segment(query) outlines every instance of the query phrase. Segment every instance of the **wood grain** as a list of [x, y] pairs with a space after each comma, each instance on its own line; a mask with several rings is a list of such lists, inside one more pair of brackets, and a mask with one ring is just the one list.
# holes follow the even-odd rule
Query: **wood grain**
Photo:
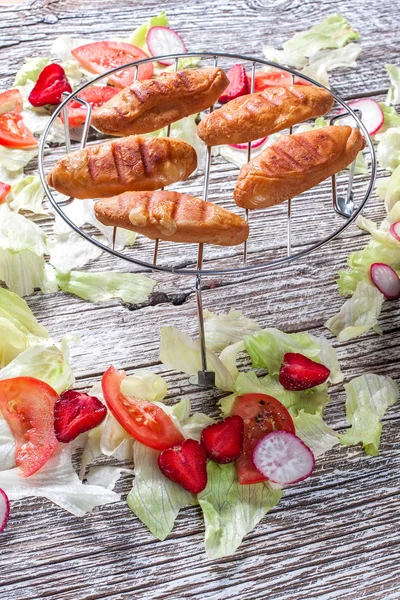
[[[219, 561], [207, 561], [203, 549], [203, 526], [198, 507], [181, 510], [174, 532], [164, 543], [157, 542], [131, 513], [123, 500], [78, 520], [44, 500], [15, 502], [9, 526], [0, 539], [0, 600], [37, 600], [46, 598], [68, 600], [126, 599], [277, 600], [394, 600], [400, 598], [399, 490], [400, 446], [400, 406], [393, 407], [385, 418], [380, 456], [369, 458], [358, 448], [335, 448], [319, 461], [313, 478], [288, 490], [284, 499], [244, 541], [237, 554]], [[62, 34], [101, 40], [110, 35], [123, 37], [139, 24], [165, 7], [173, 26], [181, 32], [190, 50], [225, 50], [260, 56], [262, 44], [277, 46], [293, 34], [321, 20], [325, 15], [340, 11], [360, 30], [363, 49], [357, 70], [336, 70], [331, 81], [344, 97], [372, 96], [382, 100], [388, 85], [384, 62], [398, 62], [399, 33], [392, 2], [372, 0], [357, 4], [345, 1], [257, 0], [164, 2], [160, 8], [153, 0], [145, 0], [139, 4], [123, 0], [114, 4], [101, 0], [37, 0], [11, 6], [0, 6], [0, 87], [6, 87], [26, 56], [47, 55], [52, 39]], [[146, 366], [168, 378], [170, 401], [187, 394], [195, 408], [216, 414], [217, 390], [199, 390], [189, 384], [185, 375], [172, 372], [159, 363], [157, 330], [161, 325], [172, 324], [195, 336], [197, 326], [193, 279], [156, 273], [157, 292], [146, 305], [131, 307], [115, 302], [97, 306], [61, 293], [43, 297], [39, 292], [28, 299], [29, 305], [57, 341], [67, 333], [76, 333], [82, 341], [71, 349], [78, 389], [87, 389], [111, 363], [130, 372]], [[322, 324], [342, 303], [334, 283], [338, 269], [344, 268], [347, 254], [363, 246], [367, 237], [352, 226], [343, 236], [309, 258], [264, 274], [209, 278], [205, 283], [204, 305], [215, 312], [237, 307], [264, 326], [274, 326], [289, 331], [306, 330], [332, 338]], [[372, 334], [341, 344], [334, 340], [346, 381], [367, 371], [399, 377], [400, 311], [399, 302], [385, 302], [381, 319], [385, 337]], [[309, 216], [315, 212], [315, 194], [305, 194], [294, 210], [295, 247], [299, 248], [327, 232], [333, 223], [328, 220], [329, 187], [322, 186], [318, 196], [323, 217], [310, 235]], [[252, 256], [275, 251], [285, 248], [283, 212], [270, 214], [275, 228], [266, 228], [264, 219], [254, 224]], [[237, 169], [222, 162], [210, 192], [212, 198], [227, 207]], [[345, 427], [343, 386], [334, 386], [325, 417], [337, 431]], [[105, 254], [89, 268], [129, 270], [128, 265]], [[382, 203], [374, 195], [364, 213], [375, 220], [383, 217]], [[218, 253], [208, 247], [205, 258], [207, 266], [218, 266]], [[117, 488], [124, 496], [130, 490], [130, 477], [124, 476]], [[160, 258], [170, 262], [175, 251], [166, 244]], [[193, 252], [178, 256], [182, 264], [193, 264]], [[140, 242], [134, 249], [138, 256], [146, 257], [146, 246]], [[194, 193], [201, 193], [198, 181], [184, 185]], [[40, 223], [50, 232], [51, 220], [40, 218]], [[235, 250], [231, 261], [240, 259]]]

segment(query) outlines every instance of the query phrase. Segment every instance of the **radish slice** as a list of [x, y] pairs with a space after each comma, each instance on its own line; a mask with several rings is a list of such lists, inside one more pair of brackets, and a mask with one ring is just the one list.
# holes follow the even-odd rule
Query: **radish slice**
[[295, 435], [286, 431], [276, 430], [261, 439], [257, 444], [253, 453], [253, 461], [256, 468], [266, 477], [272, 482], [283, 485], [294, 484], [310, 476], [314, 468], [315, 461], [314, 456], [310, 449]]
[[10, 507], [8, 498], [4, 491], [0, 488], [0, 532], [1, 532], [5, 529], [9, 517]]
[[391, 225], [389, 231], [392, 236], [399, 241], [400, 241], [400, 221], [397, 221]]
[[[146, 43], [151, 55], [154, 57], [170, 54], [177, 54], [186, 53], [187, 51], [185, 44], [179, 34], [174, 30], [170, 28], [162, 26], [154, 26], [149, 29], [146, 36]], [[165, 59], [157, 61], [161, 64], [166, 65], [172, 65], [175, 61], [172, 59]]]
[[373, 282], [380, 292], [388, 299], [396, 299], [400, 298], [400, 279], [395, 271], [389, 265], [382, 263], [373, 263], [370, 267], [370, 276]]
[[[263, 138], [258, 139], [251, 142], [251, 148], [254, 149], [264, 144], [267, 139], [267, 137], [263, 137]], [[247, 150], [248, 148], [248, 143], [242, 143], [238, 144], [231, 144], [230, 146], [237, 149], [242, 150]]]
[[[347, 103], [353, 110], [357, 109], [361, 110], [362, 114], [361, 119], [370, 135], [375, 134], [382, 127], [384, 120], [384, 115], [379, 103], [372, 99], [360, 99]], [[349, 115], [348, 117], [341, 119], [338, 123], [341, 125], [350, 125], [351, 127], [355, 127], [356, 123], [353, 117]], [[338, 114], [342, 114], [347, 111], [344, 109]]]

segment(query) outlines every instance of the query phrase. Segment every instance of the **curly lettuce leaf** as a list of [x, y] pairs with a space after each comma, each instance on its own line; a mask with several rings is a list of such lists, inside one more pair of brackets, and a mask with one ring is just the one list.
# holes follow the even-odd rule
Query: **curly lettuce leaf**
[[72, 270], [81, 268], [88, 263], [97, 259], [102, 254], [102, 250], [71, 229], [69, 227], [69, 231], [64, 233], [58, 233], [54, 240], [49, 240], [48, 244], [50, 255], [50, 262], [55, 269], [60, 273], [68, 273]]
[[96, 303], [109, 301], [114, 298], [119, 298], [125, 302], [134, 303], [142, 303], [146, 301], [152, 290], [156, 282], [149, 277], [133, 273], [107, 272], [88, 272], [72, 271], [68, 273], [63, 273], [57, 272], [57, 282], [61, 290], [79, 297]]
[[6, 421], [0, 413], [0, 465], [2, 470], [6, 470], [11, 469], [16, 466], [15, 461], [15, 452], [16, 450], [15, 439]]
[[146, 36], [148, 31], [151, 27], [158, 26], [168, 26], [169, 22], [166, 12], [163, 10], [159, 15], [151, 17], [148, 21], [136, 28], [130, 37], [128, 41], [132, 44], [142, 49], [146, 44]]
[[380, 129], [378, 133], [382, 133], [388, 129], [394, 127], [400, 127], [400, 116], [396, 110], [393, 106], [389, 106], [383, 102], [378, 102], [381, 108], [384, 115], [384, 122]]
[[400, 68], [392, 64], [386, 64], [385, 67], [389, 75], [391, 86], [388, 91], [387, 97], [386, 101], [388, 105], [395, 105], [400, 103]]
[[400, 250], [400, 241], [395, 238], [389, 231], [390, 224], [390, 220], [386, 219], [382, 222], [380, 226], [372, 220], [366, 218], [359, 214], [356, 221], [356, 225], [361, 229], [371, 234], [371, 235], [375, 240], [388, 247], [392, 247], [393, 249]]
[[324, 49], [317, 52], [310, 57], [308, 65], [314, 68], [323, 67], [328, 72], [341, 67], [354, 68], [358, 65], [356, 62], [362, 50], [361, 44], [350, 43], [343, 47], [332, 49]]
[[51, 62], [49, 57], [31, 57], [25, 59], [24, 65], [17, 71], [14, 82], [14, 87], [19, 86], [23, 86], [30, 82], [30, 83], [34, 83], [37, 79], [42, 70]]
[[143, 445], [138, 442], [134, 442], [134, 472], [135, 476], [132, 489], [129, 493], [127, 499], [128, 506], [132, 511], [148, 528], [153, 535], [163, 541], [171, 532], [180, 509], [188, 505], [196, 504], [196, 498], [177, 484], [168, 479], [161, 473], [157, 463], [159, 452]]
[[347, 396], [346, 403], [346, 416], [351, 426], [340, 438], [341, 444], [348, 445], [362, 443], [366, 453], [373, 456], [378, 455], [382, 426], [381, 420], [388, 408], [397, 402], [399, 395], [399, 390], [395, 381], [389, 377], [368, 373], [353, 380], [345, 386]]
[[298, 436], [311, 450], [316, 458], [324, 454], [338, 444], [339, 444], [339, 435], [328, 426], [323, 419], [320, 413], [311, 414], [303, 410], [300, 410], [297, 415], [292, 415], [297, 437]]
[[[183, 372], [189, 375], [197, 377], [198, 372], [202, 370], [200, 344], [199, 340], [194, 340], [174, 327], [161, 327], [160, 359], [164, 364], [170, 368]], [[215, 353], [207, 349], [207, 365], [208, 369], [214, 371], [216, 375], [216, 385], [219, 389], [231, 391], [234, 386], [234, 379], [229, 371]]]
[[378, 195], [385, 203], [385, 208], [388, 214], [392, 211], [398, 202], [400, 206], [400, 165], [396, 167], [396, 168], [389, 177], [379, 178], [376, 183], [376, 191]]
[[0, 287], [0, 314], [13, 322], [17, 322], [18, 326], [23, 328], [33, 335], [43, 338], [48, 338], [49, 335], [45, 327], [41, 325], [33, 314], [25, 300], [21, 299], [17, 294]]
[[241, 543], [245, 535], [250, 532], [269, 511], [276, 506], [282, 496], [282, 492], [280, 488], [269, 483], [264, 483], [249, 485], [240, 485], [237, 479], [235, 465], [233, 464], [222, 465], [209, 461], [207, 466], [208, 482], [205, 490], [198, 495], [198, 500], [203, 513], [205, 524], [205, 547], [208, 559], [216, 559], [233, 554]]
[[[22, 173], [22, 169], [34, 158], [38, 155], [38, 148], [28, 149], [11, 148], [0, 145], [0, 167], [5, 170], [6, 174], [9, 172], [11, 177], [16, 173], [18, 177]], [[4, 181], [3, 175], [1, 180]]]
[[9, 205], [12, 210], [16, 212], [23, 211], [28, 211], [37, 214], [48, 214], [44, 210], [42, 204], [45, 194], [44, 190], [39, 177], [35, 175], [36, 176], [29, 176], [25, 177], [13, 185], [12, 190], [12, 199]]
[[384, 168], [393, 171], [400, 165], [400, 126], [392, 127], [381, 133], [375, 134], [375, 140], [379, 142], [377, 149], [377, 160], [379, 165]]
[[328, 320], [324, 325], [341, 341], [345, 341], [359, 336], [376, 327], [378, 323], [378, 319], [381, 312], [384, 296], [375, 286], [360, 280], [352, 297], [345, 301], [339, 312]]
[[207, 310], [204, 310], [204, 324], [207, 348], [214, 352], [220, 352], [229, 345], [243, 340], [244, 336], [260, 330], [260, 326], [254, 321], [244, 316], [242, 312], [231, 308], [229, 313], [218, 315]]
[[265, 58], [269, 61], [274, 62], [281, 65], [291, 66], [297, 69], [300, 69], [306, 66], [308, 62], [307, 58], [300, 52], [289, 52], [282, 50], [278, 50], [270, 46], [264, 46], [262, 49]]
[[359, 33], [353, 29], [347, 19], [338, 13], [330, 16], [320, 23], [314, 26], [309, 30], [295, 34], [292, 38], [283, 44], [284, 51], [290, 53], [299, 53], [305, 56], [310, 57], [317, 53], [318, 51], [329, 48], [341, 48], [353, 40], [359, 40]]

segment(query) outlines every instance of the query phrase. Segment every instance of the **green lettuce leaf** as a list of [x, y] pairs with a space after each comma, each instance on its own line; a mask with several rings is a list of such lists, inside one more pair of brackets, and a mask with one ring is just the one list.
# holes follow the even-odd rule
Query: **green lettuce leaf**
[[22, 327], [28, 332], [35, 336], [42, 338], [48, 338], [48, 331], [40, 324], [31, 311], [27, 303], [16, 294], [0, 287], [0, 314], [13, 322], [17, 322], [18, 326]]
[[297, 69], [300, 69], [306, 66], [308, 62], [307, 58], [300, 52], [295, 52], [293, 53], [282, 50], [278, 50], [270, 46], [264, 46], [262, 50], [266, 60], [282, 65], [291, 66]]
[[397, 112], [395, 108], [391, 106], [388, 106], [386, 103], [380, 102], [379, 103], [384, 115], [384, 122], [378, 133], [382, 133], [388, 129], [394, 127], [400, 127], [400, 116]]
[[65, 292], [79, 296], [81, 298], [95, 302], [104, 302], [116, 298], [121, 298], [124, 302], [135, 303], [142, 303], [146, 301], [156, 282], [149, 277], [132, 273], [106, 272], [88, 272], [72, 271], [68, 273], [63, 273], [57, 272], [57, 281], [60, 288]]
[[356, 225], [361, 229], [371, 234], [373, 238], [385, 246], [390, 247], [394, 249], [400, 250], [400, 241], [395, 238], [389, 231], [390, 221], [385, 219], [379, 227], [375, 222], [360, 215], [356, 219]]
[[375, 140], [379, 142], [377, 149], [377, 161], [380, 166], [391, 171], [395, 170], [400, 164], [400, 127], [392, 127], [383, 132], [375, 135]]
[[301, 73], [307, 76], [320, 83], [329, 89], [330, 87], [329, 76], [327, 71], [324, 65], [308, 65], [299, 71]]
[[359, 33], [352, 28], [347, 20], [338, 13], [330, 16], [322, 22], [303, 32], [295, 34], [292, 38], [283, 44], [284, 51], [290, 53], [299, 53], [305, 56], [310, 57], [319, 51], [328, 48], [341, 48], [351, 41], [360, 39]]
[[12, 433], [6, 421], [0, 413], [0, 460], [1, 470], [6, 470], [11, 469], [16, 466], [15, 461], [15, 452], [16, 448], [14, 435]]
[[27, 176], [13, 185], [12, 190], [12, 199], [9, 205], [13, 211], [18, 212], [22, 210], [31, 212], [37, 214], [46, 214], [42, 206], [42, 204], [45, 194], [44, 190], [39, 177], [35, 175], [36, 176]]
[[71, 271], [82, 267], [88, 263], [96, 259], [102, 254], [102, 250], [71, 229], [66, 232], [58, 233], [54, 239], [48, 241], [48, 245], [50, 256], [50, 263], [58, 272], [67, 274]]
[[392, 64], [386, 64], [385, 67], [388, 72], [391, 84], [391, 86], [389, 89], [386, 101], [388, 105], [394, 105], [400, 103], [400, 68]]
[[344, 303], [339, 312], [328, 320], [324, 325], [341, 341], [345, 341], [359, 336], [377, 326], [379, 316], [381, 312], [384, 296], [375, 286], [363, 281], [359, 281], [354, 295]]
[[38, 155], [38, 148], [28, 149], [11, 148], [0, 145], [0, 166], [8, 172], [20, 174], [22, 169], [34, 158]]
[[[170, 137], [177, 138], [185, 141], [194, 147], [196, 151], [198, 165], [202, 165], [204, 161], [206, 150], [206, 146], [197, 134], [197, 122], [196, 124], [197, 113], [184, 118], [172, 124], [170, 131]], [[161, 129], [144, 135], [148, 137], [166, 137], [168, 128], [165, 127]]]
[[260, 330], [260, 326], [254, 321], [244, 316], [242, 312], [231, 308], [229, 313], [218, 315], [207, 310], [204, 310], [204, 324], [207, 348], [214, 352], [220, 352], [229, 345], [243, 340], [244, 336]]
[[159, 452], [143, 445], [138, 442], [134, 442], [134, 470], [135, 476], [132, 489], [129, 493], [127, 499], [128, 506], [132, 511], [148, 528], [153, 535], [163, 541], [171, 532], [180, 509], [188, 505], [196, 504], [196, 498], [180, 486], [165, 477], [161, 472], [157, 463]]
[[55, 346], [44, 346], [36, 345], [25, 350], [0, 371], [0, 380], [16, 377], [33, 377], [47, 383], [60, 394], [74, 385], [75, 379], [72, 370], [68, 362], [68, 358], [63, 351]]
[[400, 164], [392, 173], [389, 177], [379, 178], [376, 183], [376, 191], [378, 195], [385, 203], [385, 208], [388, 214], [390, 213], [394, 207], [399, 201], [400, 205]]
[[346, 416], [351, 426], [340, 438], [341, 444], [348, 445], [362, 443], [367, 454], [374, 456], [378, 454], [382, 425], [381, 420], [387, 409], [397, 401], [399, 396], [399, 389], [394, 380], [389, 377], [369, 373], [358, 377], [345, 386], [347, 396], [346, 403]]
[[295, 426], [296, 434], [312, 451], [316, 459], [339, 443], [339, 435], [327, 425], [320, 414], [311, 414], [303, 410], [300, 410], [297, 415], [293, 415], [293, 421]]
[[19, 214], [11, 212], [3, 212], [0, 222], [0, 280], [5, 282], [8, 288], [21, 296], [30, 295], [37, 287], [44, 292], [54, 292], [58, 289], [53, 270], [45, 261], [44, 256], [47, 252], [47, 238], [45, 234], [35, 223]]
[[35, 83], [41, 71], [51, 62], [49, 57], [32, 57], [30, 58], [26, 58], [23, 66], [17, 71], [14, 82], [14, 87], [19, 86], [23, 86], [30, 82]]
[[[161, 327], [160, 360], [168, 367], [185, 373], [192, 376], [197, 377], [198, 372], [202, 369], [201, 361], [200, 342], [191, 338], [174, 327]], [[229, 371], [218, 357], [218, 356], [209, 350], [207, 350], [207, 368], [215, 372], [216, 376], [216, 385], [219, 389], [231, 391], [234, 386], [234, 380]]]
[[360, 54], [362, 49], [360, 44], [350, 43], [344, 47], [333, 49], [327, 49], [321, 50], [311, 56], [309, 62], [309, 66], [316, 68], [323, 66], [327, 72], [341, 67], [354, 68], [358, 65], [356, 62]]
[[235, 381], [239, 373], [237, 366], [237, 358], [239, 353], [245, 350], [244, 341], [240, 341], [226, 347], [219, 356], [219, 359], [228, 370]]
[[233, 554], [239, 546], [245, 536], [254, 528], [267, 512], [276, 506], [282, 495], [281, 489], [268, 483], [264, 484], [240, 485], [237, 479], [235, 465], [233, 464], [222, 465], [209, 461], [207, 466], [208, 482], [205, 490], [198, 495], [199, 504], [203, 512], [205, 524], [205, 546], [208, 559], [216, 559]]
[[148, 31], [151, 27], [158, 26], [168, 26], [168, 19], [165, 11], [163, 10], [159, 15], [151, 17], [147, 22], [141, 25], [137, 28], [133, 32], [128, 41], [132, 44], [142, 49], [146, 44], [146, 36]]
[[129, 375], [122, 381], [121, 390], [124, 394], [152, 402], [161, 402], [166, 396], [168, 388], [166, 381], [161, 376], [146, 369], [142, 369], [136, 371], [133, 375]]

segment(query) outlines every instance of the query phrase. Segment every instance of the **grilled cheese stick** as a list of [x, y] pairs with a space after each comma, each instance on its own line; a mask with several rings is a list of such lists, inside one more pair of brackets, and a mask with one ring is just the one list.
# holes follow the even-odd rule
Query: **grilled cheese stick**
[[244, 143], [261, 138], [289, 127], [303, 120], [323, 115], [331, 109], [334, 103], [334, 98], [327, 90], [315, 86], [293, 85], [295, 86], [269, 88], [261, 92], [250, 94], [234, 99], [205, 117], [198, 125], [198, 135], [209, 146], [228, 144]]
[[95, 205], [94, 211], [97, 219], [103, 224], [128, 229], [142, 234], [150, 238], [176, 242], [208, 243], [224, 246], [232, 246], [242, 243], [247, 239], [249, 231], [247, 222], [239, 216], [226, 210], [219, 206], [188, 195], [170, 191], [159, 191], [155, 192], [128, 192], [112, 198], [99, 200]]
[[277, 204], [294, 197], [318, 184], [327, 178], [340, 171], [350, 164], [365, 145], [365, 141], [358, 129], [347, 126], [330, 126], [292, 135], [282, 135], [278, 140], [259, 155], [241, 168], [234, 192], [234, 200], [238, 206], [250, 209], [264, 208]]
[[189, 144], [179, 139], [167, 138], [148, 138], [136, 136], [124, 138], [86, 147], [85, 149], [73, 152], [61, 158], [56, 164], [48, 176], [48, 184], [61, 193], [78, 199], [108, 197], [128, 191], [155, 190], [187, 178], [197, 168], [197, 155], [195, 149]]
[[111, 135], [119, 136], [152, 132], [190, 115], [195, 114], [206, 109], [215, 103], [224, 90], [229, 84], [229, 80], [223, 70], [219, 68], [206, 68], [195, 70], [185, 70], [172, 73], [163, 73], [157, 78], [136, 82], [116, 95], [110, 100], [93, 112], [92, 123], [99, 131]]

